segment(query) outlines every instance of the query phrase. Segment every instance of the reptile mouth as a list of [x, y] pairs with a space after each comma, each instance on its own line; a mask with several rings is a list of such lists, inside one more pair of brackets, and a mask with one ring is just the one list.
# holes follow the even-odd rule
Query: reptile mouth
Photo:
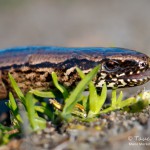
[[130, 79], [138, 79], [136, 80], [141, 79], [143, 79], [150, 78], [150, 68], [138, 74], [134, 74], [128, 77], [130, 77]]
[[[96, 87], [103, 87], [101, 86], [105, 83], [103, 82], [106, 82], [108, 88], [121, 87], [121, 88], [128, 87], [139, 86], [149, 81], [150, 79], [150, 67], [149, 69], [141, 71], [140, 73], [138, 70], [138, 73], [130, 74], [131, 75], [119, 76], [121, 77], [116, 76], [115, 78], [107, 79], [101, 79], [101, 80], [97, 82]], [[103, 73], [101, 73], [101, 76], [105, 77], [105, 74]]]
[[141, 72], [138, 74], [134, 74], [130, 75], [126, 78], [121, 78], [117, 81], [119, 81], [123, 80], [126, 84], [127, 82], [127, 86], [136, 86], [141, 85], [149, 81], [150, 79], [150, 68], [146, 70], [142, 72]]

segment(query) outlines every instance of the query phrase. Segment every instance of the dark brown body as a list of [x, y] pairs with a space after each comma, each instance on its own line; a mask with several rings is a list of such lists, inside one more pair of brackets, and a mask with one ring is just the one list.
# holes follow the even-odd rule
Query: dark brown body
[[[8, 72], [12, 74], [19, 86], [25, 94], [29, 89], [36, 89], [47, 90], [53, 87], [51, 76], [52, 71], [55, 71], [57, 74], [60, 82], [67, 87], [73, 87], [77, 84], [80, 79], [75, 70], [76, 66], [80, 67], [86, 74], [94, 67], [99, 64], [102, 64], [102, 67], [97, 76], [94, 82], [99, 89], [105, 81], [109, 88], [118, 87], [123, 87], [140, 85], [148, 81], [150, 77], [149, 64], [149, 57], [144, 54], [134, 51], [126, 49], [118, 48], [73, 48], [53, 47], [49, 47], [33, 46], [31, 47], [23, 47], [8, 49], [0, 51], [0, 100], [8, 97], [8, 91], [12, 91], [10, 83], [8, 79]], [[133, 81], [138, 80], [135, 82]]]

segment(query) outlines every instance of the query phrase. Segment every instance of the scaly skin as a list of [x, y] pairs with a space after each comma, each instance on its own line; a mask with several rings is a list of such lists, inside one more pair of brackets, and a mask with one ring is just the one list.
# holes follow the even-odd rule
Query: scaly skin
[[99, 64], [101, 64], [101, 68], [98, 73], [94, 81], [97, 88], [101, 88], [104, 82], [106, 82], [108, 88], [119, 88], [136, 86], [141, 85], [149, 81], [150, 77], [150, 58], [146, 55], [139, 52], [127, 49], [119, 48], [88, 47], [78, 48], [55, 47], [43, 46], [29, 46], [27, 47], [20, 47], [0, 50], [0, 99], [4, 99], [8, 97], [8, 91], [12, 91], [8, 77], [8, 73], [11, 73], [17, 82], [20, 88], [26, 93], [30, 88], [36, 89], [47, 90], [53, 87], [51, 76], [51, 72], [54, 71], [56, 72], [58, 76], [59, 82], [67, 87], [72, 88], [78, 83], [80, 79], [75, 69], [77, 65], [85, 73], [87, 73], [93, 68]]

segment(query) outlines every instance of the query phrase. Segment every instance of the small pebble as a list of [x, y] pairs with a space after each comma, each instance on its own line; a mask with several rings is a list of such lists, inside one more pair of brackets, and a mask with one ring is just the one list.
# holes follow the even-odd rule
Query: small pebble
[[145, 117], [147, 116], [141, 113], [139, 116], [139, 122], [143, 125], [145, 125], [147, 123], [148, 119], [148, 117]]

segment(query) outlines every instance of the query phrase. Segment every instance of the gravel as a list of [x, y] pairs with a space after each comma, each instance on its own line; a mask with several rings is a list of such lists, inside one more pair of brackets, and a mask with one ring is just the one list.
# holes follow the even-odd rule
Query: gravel
[[129, 149], [135, 150], [133, 149], [143, 150], [150, 147], [150, 106], [138, 113], [130, 113], [119, 111], [117, 111], [106, 114], [101, 115], [98, 119], [93, 122], [83, 122], [76, 120], [70, 123], [63, 123], [61, 127], [56, 126], [49, 122], [46, 129], [39, 131], [28, 136], [18, 140], [14, 139], [6, 146], [1, 147], [0, 150], [7, 150], [14, 149], [27, 150], [31, 149], [42, 150], [47, 150], [51, 149], [56, 150], [80, 150], [78, 149], [85, 150], [97, 150], [101, 149], [106, 150], [110, 149], [114, 150], [118, 149], [127, 150], [125, 149], [131, 150]]

